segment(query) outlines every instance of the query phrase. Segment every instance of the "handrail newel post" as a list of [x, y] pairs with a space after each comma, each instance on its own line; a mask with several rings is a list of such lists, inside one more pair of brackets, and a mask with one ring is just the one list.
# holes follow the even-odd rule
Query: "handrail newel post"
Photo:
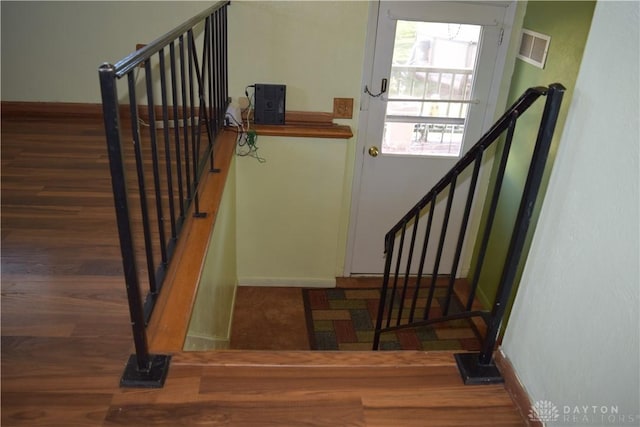
[[132, 328], [135, 348], [135, 354], [131, 355], [120, 382], [121, 386], [156, 387], [162, 387], [168, 371], [170, 356], [166, 355], [153, 355], [149, 353], [145, 325], [143, 304], [140, 293], [140, 287], [136, 270], [135, 255], [128, 204], [126, 180], [120, 133], [120, 126], [119, 109], [115, 70], [113, 65], [105, 63], [99, 69], [103, 111], [114, 201], [119, 238]]
[[547, 97], [531, 161], [514, 227], [496, 297], [491, 313], [484, 342], [480, 353], [461, 353], [455, 355], [457, 364], [465, 384], [478, 384], [495, 383], [504, 381], [493, 360], [493, 352], [499, 335], [509, 298], [513, 289], [518, 267], [524, 248], [528, 230], [540, 188], [558, 117], [563, 96], [566, 89], [560, 84], [556, 83], [549, 86]]

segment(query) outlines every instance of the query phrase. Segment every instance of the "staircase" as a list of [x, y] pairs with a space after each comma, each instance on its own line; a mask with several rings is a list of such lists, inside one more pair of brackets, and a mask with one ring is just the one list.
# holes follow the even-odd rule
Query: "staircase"
[[[481, 353], [456, 353], [456, 360], [465, 384], [481, 384], [504, 381], [493, 361], [493, 354], [508, 300], [512, 292], [517, 268], [521, 258], [534, 206], [537, 200], [542, 178], [565, 88], [560, 84], [553, 84], [548, 87], [529, 88], [432, 189], [407, 212], [385, 235], [385, 267], [373, 348], [378, 349], [382, 333], [460, 319], [480, 318], [487, 328]], [[473, 305], [480, 278], [516, 126], [518, 120], [541, 96], [546, 99], [532, 156], [498, 289], [493, 305], [488, 311]], [[483, 227], [476, 236], [469, 236], [468, 225], [480, 169], [486, 150], [493, 144], [503, 139], [503, 146], [495, 184], [487, 201], [489, 214]], [[481, 242], [476, 269], [466, 290], [466, 281], [457, 281], [456, 276], [463, 246], [467, 241]], [[448, 224], [459, 179], [464, 174], [471, 177], [466, 196], [463, 218], [458, 228]], [[441, 306], [441, 313], [433, 314], [434, 296], [440, 275], [448, 277], [446, 295]], [[440, 262], [445, 242], [449, 240], [456, 242], [453, 265], [446, 271], [441, 270]], [[462, 302], [463, 310], [453, 310], [455, 296], [463, 285], [467, 299]], [[436, 224], [434, 210], [445, 203], [443, 222]], [[417, 309], [419, 293], [429, 290], [424, 308]], [[427, 253], [435, 254], [434, 266], [425, 266]], [[418, 231], [418, 225], [426, 220], [426, 228], [422, 236]], [[415, 267], [414, 257], [419, 260], [417, 275], [413, 274]], [[439, 234], [431, 232], [439, 227]], [[422, 273], [431, 270], [429, 276]]]
[[[250, 351], [182, 352], [181, 342], [171, 349], [173, 332], [150, 325], [146, 328], [150, 353], [171, 354], [171, 364], [163, 388], [119, 388], [118, 380], [132, 346], [119, 248], [104, 147], [104, 134], [98, 109], [89, 119], [78, 120], [79, 113], [55, 113], [55, 105], [48, 105], [33, 117], [25, 117], [22, 110], [9, 119], [9, 108], [3, 102], [2, 234], [2, 426], [60, 425], [97, 426], [263, 425], [352, 426], [399, 425], [523, 425], [520, 417], [503, 385], [467, 387], [462, 384], [451, 353], [397, 352], [280, 352]], [[172, 308], [176, 301], [169, 282], [164, 285], [152, 318], [163, 312], [164, 297]], [[208, 174], [215, 182], [225, 172]], [[209, 213], [206, 199], [202, 197], [202, 209]], [[224, 168], [223, 156], [218, 156], [218, 166]], [[157, 341], [156, 335], [165, 337], [165, 343]], [[200, 227], [202, 218], [191, 218]]]
[[[200, 208], [204, 198], [215, 205], [215, 198], [224, 186], [226, 169], [233, 152], [233, 133], [224, 129], [224, 119], [228, 102], [227, 37], [227, 10], [229, 3], [222, 0], [163, 36], [114, 64], [103, 64], [99, 69], [103, 111], [118, 228], [135, 348], [121, 381], [122, 386], [163, 387], [172, 355], [181, 351], [199, 279], [207, 241], [196, 237], [210, 234], [214, 221], [215, 207], [210, 215]], [[378, 348], [381, 333], [455, 319], [480, 318], [486, 323], [487, 332], [481, 353], [455, 355], [466, 383], [485, 383], [502, 380], [491, 358], [531, 216], [531, 209], [536, 199], [564, 88], [559, 83], [550, 86], [529, 89], [429, 192], [388, 232], [385, 238], [386, 264], [375, 334], [374, 350]], [[470, 290], [463, 310], [451, 311], [453, 295], [458, 292], [455, 279], [462, 246], [468, 240], [467, 227], [481, 163], [486, 150], [505, 134], [504, 147], [496, 186], [491, 197], [489, 221], [480, 233], [481, 248], [479, 266], [484, 257], [511, 143], [518, 118], [539, 98], [545, 95], [547, 99], [518, 217], [497, 298], [491, 310], [480, 310], [473, 306], [480, 268], [470, 280]], [[464, 218], [459, 231], [450, 230], [448, 219], [457, 182], [463, 174], [471, 174], [471, 183], [464, 208]], [[446, 235], [453, 235], [458, 244], [451, 272], [439, 272], [439, 263]], [[434, 317], [430, 311], [438, 278], [448, 274], [449, 279], [442, 316]], [[432, 224], [433, 212], [439, 198], [446, 199], [445, 218], [442, 224]], [[436, 261], [430, 276], [423, 275], [426, 251], [436, 251]], [[127, 80], [128, 108], [120, 106], [117, 81]], [[421, 313], [416, 310], [416, 300], [421, 289], [428, 289], [427, 305]], [[136, 94], [140, 67], [144, 68], [144, 94]], [[441, 227], [439, 242], [429, 242], [429, 230]], [[427, 234], [417, 237], [417, 223], [426, 219]], [[411, 267], [413, 257], [422, 261], [414, 278]], [[196, 44], [195, 27], [202, 28], [202, 46]], [[142, 246], [134, 245], [134, 235], [141, 237]], [[150, 288], [143, 300], [141, 284]], [[126, 140], [133, 140], [132, 153], [126, 153], [131, 147]], [[136, 264], [136, 255], [147, 262]], [[139, 104], [144, 97], [147, 101], [143, 109]]]

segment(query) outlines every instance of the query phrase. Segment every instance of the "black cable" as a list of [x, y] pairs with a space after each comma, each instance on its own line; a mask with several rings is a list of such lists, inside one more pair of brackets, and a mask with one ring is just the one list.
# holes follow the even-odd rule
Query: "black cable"
[[[245, 87], [245, 95], [247, 99], [248, 103], [247, 107], [243, 110], [242, 109], [242, 113], [244, 113], [251, 109], [253, 103], [251, 98], [256, 98], [255, 97], [255, 85], [249, 85]], [[249, 96], [248, 90], [249, 88], [253, 88], [254, 90], [252, 97]]]

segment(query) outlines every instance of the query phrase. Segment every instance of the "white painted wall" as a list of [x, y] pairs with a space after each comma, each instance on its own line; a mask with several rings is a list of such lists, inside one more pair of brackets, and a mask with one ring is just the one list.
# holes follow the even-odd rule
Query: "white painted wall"
[[287, 88], [286, 98], [287, 110], [318, 111], [332, 111], [334, 97], [358, 97], [359, 93], [368, 8], [367, 2], [359, 1], [249, 1], [241, 0], [232, 2], [229, 11], [229, 48], [230, 94], [233, 98], [244, 95], [245, 86], [257, 83], [285, 84]]
[[188, 332], [184, 346], [185, 351], [201, 351], [215, 349], [229, 348], [231, 336], [231, 327], [237, 282], [236, 220], [236, 185], [235, 168], [236, 162], [234, 157], [231, 162], [223, 193], [210, 237], [203, 265], [195, 303], [191, 316]]
[[[559, 150], [535, 236], [502, 347], [533, 401], [546, 400], [556, 405], [561, 413], [557, 423], [563, 425], [636, 425], [640, 424], [639, 229], [639, 62], [639, 4], [635, 2], [598, 2]], [[602, 419], [601, 409], [580, 409], [586, 405], [617, 407], [614, 422], [607, 418]], [[572, 417], [564, 419], [565, 406], [569, 407]], [[580, 407], [576, 419], [575, 406]]]
[[2, 1], [0, 5], [1, 11], [1, 97], [3, 101], [68, 102], [101, 103], [98, 81], [98, 66], [104, 62], [115, 62], [135, 50], [136, 43], [148, 43], [210, 6], [214, 2], [180, 1], [124, 1], [120, 2], [94, 1], [39, 2], [25, 1]]
[[331, 287], [335, 284], [339, 231], [347, 145], [347, 140], [334, 139], [259, 137], [259, 154], [267, 159], [266, 163], [259, 163], [253, 158], [238, 158], [238, 223], [238, 279], [240, 285], [311, 286]]
[[[343, 270], [354, 159], [355, 138], [341, 139], [271, 137], [258, 136], [259, 154], [266, 159], [266, 163], [258, 163], [256, 159], [248, 157], [239, 158], [237, 166], [238, 216], [238, 279], [240, 284], [262, 285], [331, 286]], [[368, 7], [367, 1], [236, 1], [229, 7], [229, 41], [230, 95], [235, 98], [244, 95], [245, 86], [257, 83], [278, 83], [287, 85], [287, 110], [332, 112], [334, 97], [354, 98], [354, 118], [339, 122], [351, 125], [355, 134], [358, 116]]]

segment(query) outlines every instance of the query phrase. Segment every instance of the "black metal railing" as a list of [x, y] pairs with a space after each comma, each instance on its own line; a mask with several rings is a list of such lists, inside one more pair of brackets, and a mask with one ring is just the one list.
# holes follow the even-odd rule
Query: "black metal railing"
[[[405, 328], [413, 328], [446, 321], [479, 317], [485, 321], [487, 328], [481, 352], [456, 354], [458, 366], [466, 383], [488, 383], [502, 380], [492, 358], [507, 303], [513, 287], [527, 232], [540, 186], [560, 107], [565, 88], [560, 84], [553, 84], [548, 87], [529, 88], [456, 164], [385, 236], [385, 269], [373, 344], [374, 351], [379, 348], [381, 334]], [[516, 125], [518, 118], [541, 96], [547, 97], [507, 255], [492, 310], [478, 309], [474, 302], [485, 257]], [[464, 243], [470, 239], [468, 225], [479, 174], [486, 149], [503, 136], [504, 143], [493, 190], [489, 200], [487, 220], [478, 235], [480, 244], [475, 271], [469, 283], [468, 298], [455, 305], [454, 286]], [[460, 221], [454, 225], [450, 221], [455, 198], [462, 212]], [[438, 285], [442, 288], [440, 310], [434, 314], [433, 303]], [[448, 249], [452, 260], [443, 274], [443, 254], [447, 243], [452, 246]], [[418, 308], [417, 299], [424, 301], [424, 307]], [[433, 232], [437, 227], [436, 222], [440, 223], [440, 231]], [[433, 263], [425, 268], [427, 258]], [[426, 216], [426, 225], [419, 224]], [[434, 213], [437, 208], [439, 213], [436, 220]], [[455, 193], [463, 191], [462, 197]]]
[[[198, 189], [201, 178], [209, 163], [209, 170], [214, 171], [213, 145], [216, 137], [222, 130], [228, 102], [227, 40], [227, 1], [222, 1], [205, 10], [159, 38], [112, 65], [105, 62], [99, 69], [104, 119], [117, 221], [135, 348], [121, 381], [121, 386], [162, 387], [171, 356], [149, 354], [146, 326], [158, 296], [185, 218], [191, 211], [196, 218], [206, 215], [200, 211]], [[119, 99], [118, 88], [120, 80], [126, 83], [126, 95]], [[141, 72], [144, 77], [142, 95], [138, 95], [138, 77]], [[145, 257], [145, 264], [136, 264], [136, 256]], [[146, 284], [149, 288], [143, 301], [142, 289]]]

